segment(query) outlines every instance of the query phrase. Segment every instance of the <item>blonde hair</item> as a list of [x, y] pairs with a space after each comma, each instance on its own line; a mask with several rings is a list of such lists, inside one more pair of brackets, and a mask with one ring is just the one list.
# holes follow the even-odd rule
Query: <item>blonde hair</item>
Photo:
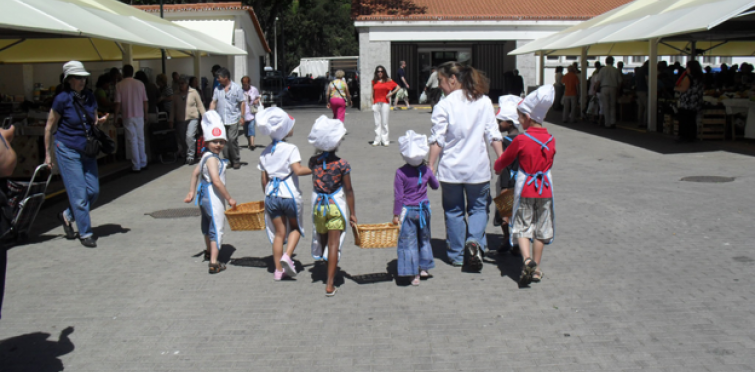
[[342, 70], [337, 70], [335, 74], [335, 78], [337, 79], [341, 79], [345, 77], [345, 72]]
[[446, 78], [453, 76], [455, 76], [459, 82], [467, 98], [471, 101], [478, 99], [489, 92], [489, 79], [481, 71], [469, 66], [464, 66], [457, 62], [452, 61], [441, 64], [438, 68], [438, 73]]

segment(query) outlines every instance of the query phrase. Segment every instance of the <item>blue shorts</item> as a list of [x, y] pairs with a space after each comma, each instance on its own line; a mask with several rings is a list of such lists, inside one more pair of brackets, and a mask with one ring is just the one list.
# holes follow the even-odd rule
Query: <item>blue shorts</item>
[[283, 198], [275, 196], [266, 196], [265, 201], [265, 210], [267, 214], [269, 214], [270, 218], [273, 219], [280, 217], [297, 218], [297, 212], [296, 201], [292, 198]]
[[217, 242], [217, 229], [215, 225], [214, 221], [211, 215], [212, 212], [209, 200], [207, 195], [200, 200], [201, 222], [201, 228], [202, 234], [209, 237], [211, 241]]
[[257, 120], [253, 119], [250, 121], [245, 121], [244, 126], [246, 129], [247, 137], [257, 136], [256, 135], [256, 121]]

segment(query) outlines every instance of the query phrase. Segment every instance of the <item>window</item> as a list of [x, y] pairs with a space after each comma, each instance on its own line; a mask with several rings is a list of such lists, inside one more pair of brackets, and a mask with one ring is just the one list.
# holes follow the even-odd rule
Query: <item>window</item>
[[733, 61], [732, 57], [720, 57], [720, 63], [726, 63], [727, 65], [731, 65]]
[[631, 62], [634, 63], [644, 63], [646, 59], [646, 57], [644, 56], [632, 56], [631, 58]]
[[704, 56], [703, 59], [703, 63], [714, 64], [716, 61], [716, 57], [712, 56]]
[[672, 64], [676, 62], [678, 62], [683, 65], [684, 65], [685, 61], [685, 56], [680, 55], [676, 55], [674, 56], [670, 56], [670, 61]]
[[592, 61], [596, 60], [597, 57], [595, 56], [589, 56], [588, 55], [587, 60]]
[[567, 56], [566, 59], [568, 61], [577, 61], [578, 59], [578, 57], [576, 56]]
[[558, 56], [547, 56], [547, 60], [550, 61], [559, 61], [560, 59], [560, 57]]

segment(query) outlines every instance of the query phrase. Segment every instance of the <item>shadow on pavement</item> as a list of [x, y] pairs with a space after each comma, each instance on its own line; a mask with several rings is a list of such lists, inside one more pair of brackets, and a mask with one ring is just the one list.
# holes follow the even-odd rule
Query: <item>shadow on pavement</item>
[[546, 119], [546, 127], [552, 125], [570, 129], [616, 141], [662, 154], [700, 153], [721, 151], [750, 156], [755, 156], [755, 144], [751, 140], [723, 141], [698, 141], [691, 143], [676, 143], [674, 137], [656, 132], [648, 132], [644, 129], [638, 129], [635, 122], [619, 122], [616, 129], [606, 129], [586, 121], [568, 124], [561, 124], [561, 112], [550, 111]]
[[57, 341], [47, 339], [51, 336], [49, 333], [37, 332], [9, 338], [4, 340], [0, 340], [0, 369], [4, 372], [26, 372], [30, 371], [39, 372], [55, 372], [64, 370], [63, 363], [58, 357], [72, 352], [75, 348], [68, 336], [75, 331], [73, 327], [68, 327], [61, 332]]
[[516, 283], [518, 283], [523, 264], [521, 257], [517, 255], [513, 255], [510, 250], [503, 252], [497, 251], [504, 239], [502, 234], [487, 234], [488, 246], [489, 248], [484, 257], [484, 263], [491, 264], [496, 264], [500, 272], [502, 277], [507, 277]]
[[226, 244], [223, 244], [219, 252], [218, 257], [218, 261], [227, 264], [231, 261], [231, 257], [236, 250], [234, 246]]
[[119, 224], [103, 224], [105, 225], [100, 225], [92, 228], [93, 233], [97, 238], [105, 237], [116, 234], [123, 234], [127, 233], [132, 230], [128, 228], [124, 228]]
[[[312, 283], [318, 282], [322, 282], [323, 284], [327, 284], [327, 261], [317, 261], [309, 270], [311, 277]], [[350, 275], [337, 267], [336, 272], [334, 279], [334, 286], [339, 287], [345, 282], [344, 277]]]
[[364, 274], [351, 274], [347, 272], [343, 271], [343, 276], [348, 279], [360, 285], [369, 284], [373, 284], [385, 282], [392, 282], [394, 278], [398, 278], [397, 275], [397, 260], [395, 259], [387, 263], [385, 272], [370, 273]]

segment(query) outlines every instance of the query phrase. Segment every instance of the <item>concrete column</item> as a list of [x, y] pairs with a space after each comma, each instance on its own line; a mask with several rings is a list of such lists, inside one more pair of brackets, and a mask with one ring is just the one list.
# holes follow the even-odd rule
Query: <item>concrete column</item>
[[588, 66], [587, 61], [587, 55], [588, 47], [582, 47], [581, 51], [580, 62], [580, 68], [581, 72], [580, 81], [580, 94], [581, 112], [585, 112], [584, 111], [587, 105], [588, 90], [587, 75], [587, 70]]
[[[232, 76], [233, 80], [239, 84], [242, 77], [248, 74], [247, 67], [247, 59], [248, 55], [239, 55], [233, 57], [233, 67]], [[234, 46], [240, 49], [247, 51], [245, 33], [243, 29], [234, 29]]]
[[653, 132], [657, 131], [657, 103], [658, 91], [657, 76], [658, 48], [659, 38], [649, 39], [649, 53], [648, 86], [648, 98], [647, 111], [648, 119], [647, 130]]
[[[527, 55], [520, 55], [516, 56], [516, 69], [519, 70], [519, 75], [523, 78], [525, 93], [528, 85], [532, 85], [536, 82], [537, 76], [537, 60], [534, 54], [529, 54]], [[527, 44], [533, 40], [516, 40], [516, 48], [519, 48]]]
[[539, 86], [545, 84], [545, 79], [544, 75], [545, 67], [545, 57], [543, 53], [541, 51], [541, 53], [538, 57], [538, 84]]
[[23, 64], [22, 68], [23, 90], [25, 98], [30, 101], [33, 101], [34, 97], [34, 92], [33, 65], [29, 64]]
[[365, 110], [371, 109], [373, 100], [372, 93], [372, 80], [375, 68], [379, 65], [383, 65], [391, 77], [391, 50], [390, 41], [371, 42], [369, 36], [369, 28], [359, 28], [359, 43], [360, 47], [359, 62], [360, 86], [360, 109]]
[[133, 66], [134, 64], [132, 46], [131, 44], [122, 43], [121, 46], [123, 51], [122, 56], [122, 61], [123, 65], [129, 64]]

